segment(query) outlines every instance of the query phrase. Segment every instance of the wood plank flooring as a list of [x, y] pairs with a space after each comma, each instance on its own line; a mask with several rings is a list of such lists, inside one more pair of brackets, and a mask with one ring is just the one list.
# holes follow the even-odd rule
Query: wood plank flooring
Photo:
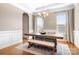
[[[34, 55], [28, 52], [24, 52], [26, 51], [20, 50], [15, 48], [17, 45], [26, 43], [28, 41], [25, 39], [23, 39], [23, 42], [19, 43], [14, 45], [0, 50], [0, 55]], [[68, 44], [69, 47], [72, 54], [73, 55], [79, 55], [79, 49], [76, 47], [74, 47], [76, 46], [70, 43], [65, 42], [67, 41], [58, 40], [58, 43], [67, 44]]]

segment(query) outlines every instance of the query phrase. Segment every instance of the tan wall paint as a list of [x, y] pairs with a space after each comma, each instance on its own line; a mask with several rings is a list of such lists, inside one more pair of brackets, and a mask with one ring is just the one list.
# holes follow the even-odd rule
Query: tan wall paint
[[56, 14], [54, 13], [49, 13], [49, 14], [46, 18], [45, 16], [44, 23], [45, 21], [44, 25], [44, 29], [51, 30], [56, 30]]
[[0, 49], [7, 47], [8, 47], [17, 43], [22, 42], [22, 14], [24, 12], [19, 9], [9, 4], [5, 3], [0, 3]]
[[79, 32], [79, 25], [78, 27], [79, 23], [79, 3], [76, 3], [75, 6], [75, 30], [78, 30]]
[[0, 3], [0, 31], [4, 31], [15, 30], [21, 30], [22, 28], [22, 14], [24, 12], [19, 9], [13, 6], [6, 3]]
[[75, 39], [74, 40], [75, 45], [79, 48], [79, 3], [76, 3], [75, 6], [75, 13], [74, 14], [75, 18], [74, 23], [75, 25], [74, 36]]

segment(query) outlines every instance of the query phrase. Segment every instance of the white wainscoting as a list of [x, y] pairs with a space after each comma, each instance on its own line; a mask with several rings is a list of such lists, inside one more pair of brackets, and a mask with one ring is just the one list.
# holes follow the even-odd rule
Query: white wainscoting
[[74, 31], [74, 42], [75, 46], [79, 48], [79, 31]]
[[14, 44], [18, 43], [22, 41], [22, 31], [20, 30], [16, 30], [14, 31], [0, 31], [0, 49], [8, 47]]

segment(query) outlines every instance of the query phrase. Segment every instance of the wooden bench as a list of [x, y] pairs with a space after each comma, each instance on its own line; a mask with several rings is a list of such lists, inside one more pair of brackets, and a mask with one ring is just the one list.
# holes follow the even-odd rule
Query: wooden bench
[[54, 43], [43, 41], [30, 39], [31, 40], [28, 40], [29, 43], [33, 43], [45, 46], [51, 48], [52, 48], [56, 45]]
[[56, 52], [56, 48], [54, 43], [53, 42], [49, 42], [37, 40], [33, 39], [29, 39], [28, 41], [29, 45], [28, 48], [29, 48], [34, 44], [36, 44], [47, 47], [48, 48], [52, 49], [52, 53], [55, 52]]

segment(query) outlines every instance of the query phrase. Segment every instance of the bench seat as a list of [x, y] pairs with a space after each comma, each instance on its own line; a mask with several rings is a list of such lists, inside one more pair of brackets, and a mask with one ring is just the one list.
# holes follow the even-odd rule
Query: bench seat
[[29, 39], [28, 42], [32, 44], [37, 44], [48, 47], [53, 49], [55, 46], [56, 45], [52, 42], [49, 42], [37, 40], [33, 39]]

